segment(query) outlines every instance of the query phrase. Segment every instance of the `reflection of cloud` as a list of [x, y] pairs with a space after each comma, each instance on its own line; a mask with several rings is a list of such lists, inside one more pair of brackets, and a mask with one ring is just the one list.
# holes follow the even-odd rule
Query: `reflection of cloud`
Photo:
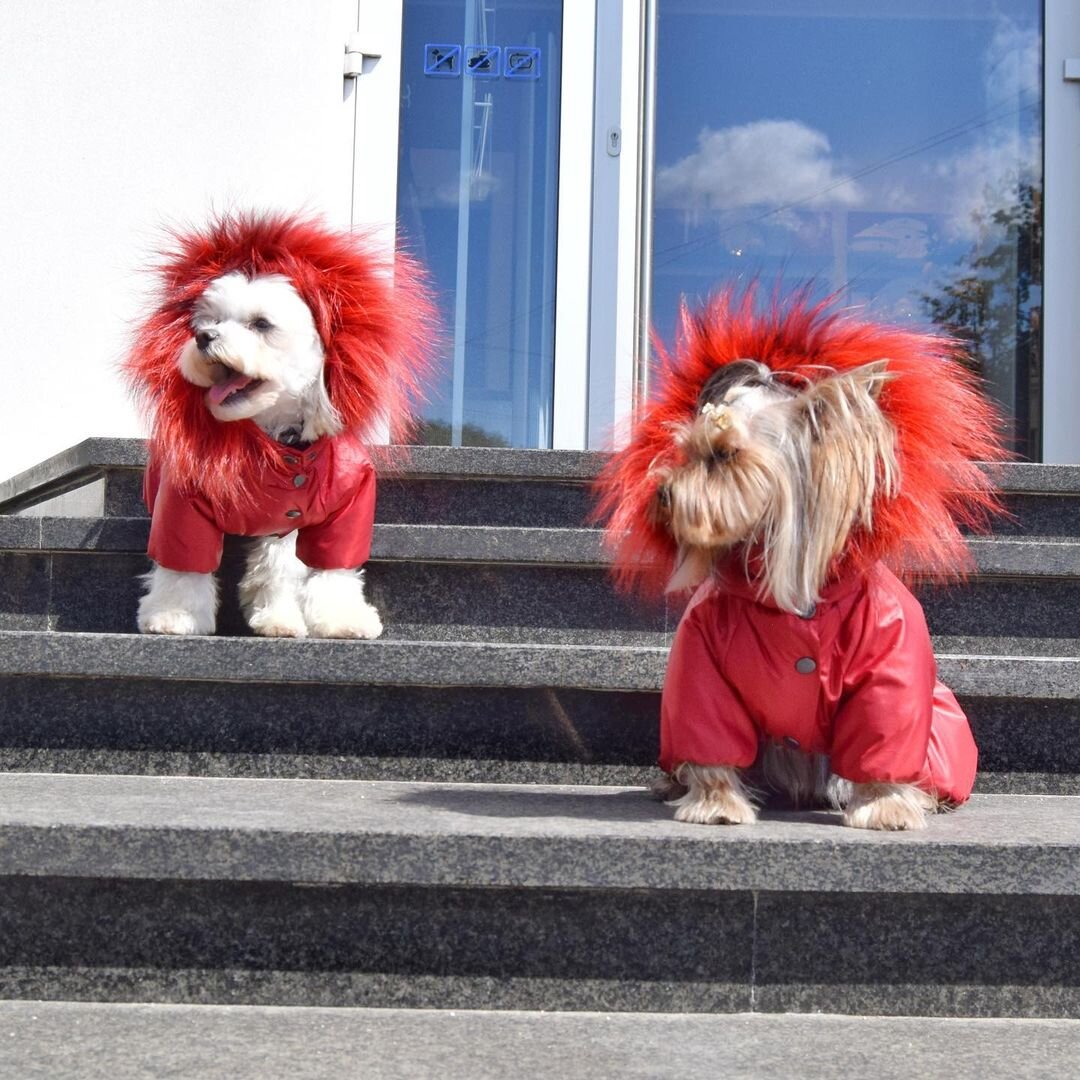
[[850, 245], [852, 250], [863, 252], [880, 252], [889, 254], [896, 258], [913, 259], [924, 259], [928, 251], [928, 229], [925, 222], [911, 217], [898, 217], [877, 223], [861, 230], [853, 236]]
[[948, 191], [947, 218], [949, 235], [962, 240], [974, 240], [983, 235], [995, 211], [1015, 204], [1019, 199], [1019, 185], [1024, 182], [1038, 181], [1040, 170], [1041, 138], [1036, 134], [1023, 135], [1015, 131], [997, 135], [992, 141], [988, 139], [957, 155], [939, 162], [935, 170], [937, 176], [946, 182]]
[[943, 214], [948, 238], [968, 242], [983, 236], [994, 212], [1016, 203], [1020, 184], [1039, 181], [1041, 174], [1041, 137], [1037, 131], [1041, 81], [1041, 35], [1037, 26], [1020, 26], [1007, 17], [997, 15], [981, 63], [985, 110], [957, 125], [951, 138], [971, 140], [965, 148], [949, 153], [945, 145], [935, 152], [932, 141], [920, 172], [886, 188], [883, 184], [870, 201], [875, 205], [895, 211], [918, 208]]
[[656, 175], [657, 203], [663, 207], [687, 210], [718, 209], [728, 210], [740, 207], [794, 203], [814, 207], [857, 204], [863, 196], [856, 184], [837, 175], [827, 135], [795, 120], [765, 120], [718, 130], [704, 129], [698, 137], [698, 150], [672, 165], [659, 168]]
[[[500, 185], [500, 179], [487, 171], [482, 171], [476, 174], [471, 174], [467, 179], [469, 186], [469, 202], [484, 202]], [[433, 192], [435, 205], [456, 206], [460, 200], [460, 185], [462, 180], [456, 176], [439, 185]]]
[[1037, 90], [1041, 83], [1042, 61], [1042, 43], [1040, 30], [1035, 25], [1020, 27], [1006, 16], [998, 14], [992, 40], [984, 57], [984, 78], [988, 99], [998, 101], [1029, 90]]

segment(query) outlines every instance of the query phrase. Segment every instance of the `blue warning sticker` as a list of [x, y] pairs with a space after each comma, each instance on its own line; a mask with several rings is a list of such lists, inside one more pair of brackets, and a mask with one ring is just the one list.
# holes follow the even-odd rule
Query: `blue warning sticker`
[[457, 77], [461, 76], [462, 58], [462, 49], [460, 44], [426, 44], [425, 48], [424, 61], [424, 75], [438, 77]]
[[506, 46], [504, 52], [505, 59], [504, 66], [504, 74], [507, 79], [514, 79], [535, 80], [540, 78], [540, 67], [541, 49], [534, 47], [526, 47]]
[[501, 50], [499, 46], [483, 46], [474, 45], [465, 47], [465, 61], [464, 65], [466, 73], [472, 76], [480, 78], [497, 78], [500, 73], [500, 58]]

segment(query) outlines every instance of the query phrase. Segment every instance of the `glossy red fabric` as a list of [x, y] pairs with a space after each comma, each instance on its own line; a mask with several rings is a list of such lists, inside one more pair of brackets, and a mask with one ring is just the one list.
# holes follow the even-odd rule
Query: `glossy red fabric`
[[298, 529], [296, 552], [301, 561], [313, 569], [353, 569], [366, 562], [370, 554], [376, 498], [376, 473], [365, 446], [351, 433], [322, 439], [302, 449], [272, 443], [277, 460], [249, 485], [255, 497], [239, 507], [214, 505], [204, 494], [189, 494], [172, 480], [168, 467], [152, 459], [144, 478], [144, 496], [152, 515], [148, 554], [156, 563], [172, 570], [207, 573], [219, 568], [224, 534], [247, 536], [286, 535]]
[[826, 587], [812, 617], [802, 618], [756, 598], [754, 586], [736, 569], [704, 583], [695, 594], [677, 629], [663, 690], [660, 765], [670, 772], [683, 762], [748, 767], [757, 758], [760, 740], [776, 740], [806, 752], [829, 754], [833, 773], [855, 782], [912, 783], [956, 804], [968, 800], [974, 783], [978, 752], [966, 717], [952, 693], [937, 679], [934, 655], [921, 604], [887, 568], [879, 562], [866, 575], [850, 574]]

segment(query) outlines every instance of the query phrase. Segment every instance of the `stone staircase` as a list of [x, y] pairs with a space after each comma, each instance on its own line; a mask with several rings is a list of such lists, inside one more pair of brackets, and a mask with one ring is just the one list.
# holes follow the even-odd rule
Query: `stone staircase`
[[[658, 694], [677, 609], [654, 609], [612, 593], [597, 532], [584, 526], [598, 454], [417, 447], [406, 471], [383, 480], [368, 587], [388, 629], [377, 643], [261, 640], [245, 635], [234, 601], [224, 606], [218, 638], [160, 639], [131, 633], [148, 525], [139, 495], [143, 449], [135, 440], [90, 440], [0, 486], [0, 1000], [0, 1019], [77, 1052], [54, 1032], [115, 1033], [226, 1030], [245, 1054], [219, 1059], [220, 1075], [246, 1076], [258, 1030], [325, 1031], [328, 1063], [362, 1030], [426, 1074], [425, 1045], [466, 1048], [430, 1058], [442, 1073], [499, 1076], [544, 1045], [560, 1075], [711, 1075], [725, 1054], [782, 1062], [784, 1047], [834, 1045], [836, 1066], [860, 1039], [866, 1064], [888, 1077], [892, 1041], [903, 1042], [905, 1071], [942, 1053], [967, 1053], [987, 1076], [1007, 1044], [1028, 1046], [1044, 1077], [1080, 1050], [1080, 617], [1080, 468], [1019, 465], [1004, 470], [1013, 518], [973, 545], [978, 569], [966, 585], [922, 590], [942, 675], [968, 708], [982, 753], [976, 797], [920, 834], [878, 835], [840, 828], [834, 814], [769, 810], [755, 829], [688, 828], [643, 794], [656, 752]], [[499, 1038], [515, 1051], [479, 1070], [467, 1047]], [[639, 1074], [621, 1066], [648, 1031], [657, 1059]], [[77, 1060], [116, 1080], [118, 1064], [106, 1048]], [[820, 1075], [779, 1065], [739, 1075]], [[223, 575], [235, 583], [239, 549], [228, 547]], [[392, 1053], [363, 1075], [394, 1075]], [[579, 1056], [555, 1052], [563, 1038], [577, 1039]], [[698, 1047], [700, 1073], [682, 1050]]]

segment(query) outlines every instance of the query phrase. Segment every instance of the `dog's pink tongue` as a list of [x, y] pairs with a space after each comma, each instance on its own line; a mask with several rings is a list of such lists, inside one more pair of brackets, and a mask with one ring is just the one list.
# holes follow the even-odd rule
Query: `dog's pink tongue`
[[220, 404], [232, 394], [243, 389], [255, 380], [241, 373], [236, 372], [223, 381], [210, 387], [207, 395], [211, 403]]

